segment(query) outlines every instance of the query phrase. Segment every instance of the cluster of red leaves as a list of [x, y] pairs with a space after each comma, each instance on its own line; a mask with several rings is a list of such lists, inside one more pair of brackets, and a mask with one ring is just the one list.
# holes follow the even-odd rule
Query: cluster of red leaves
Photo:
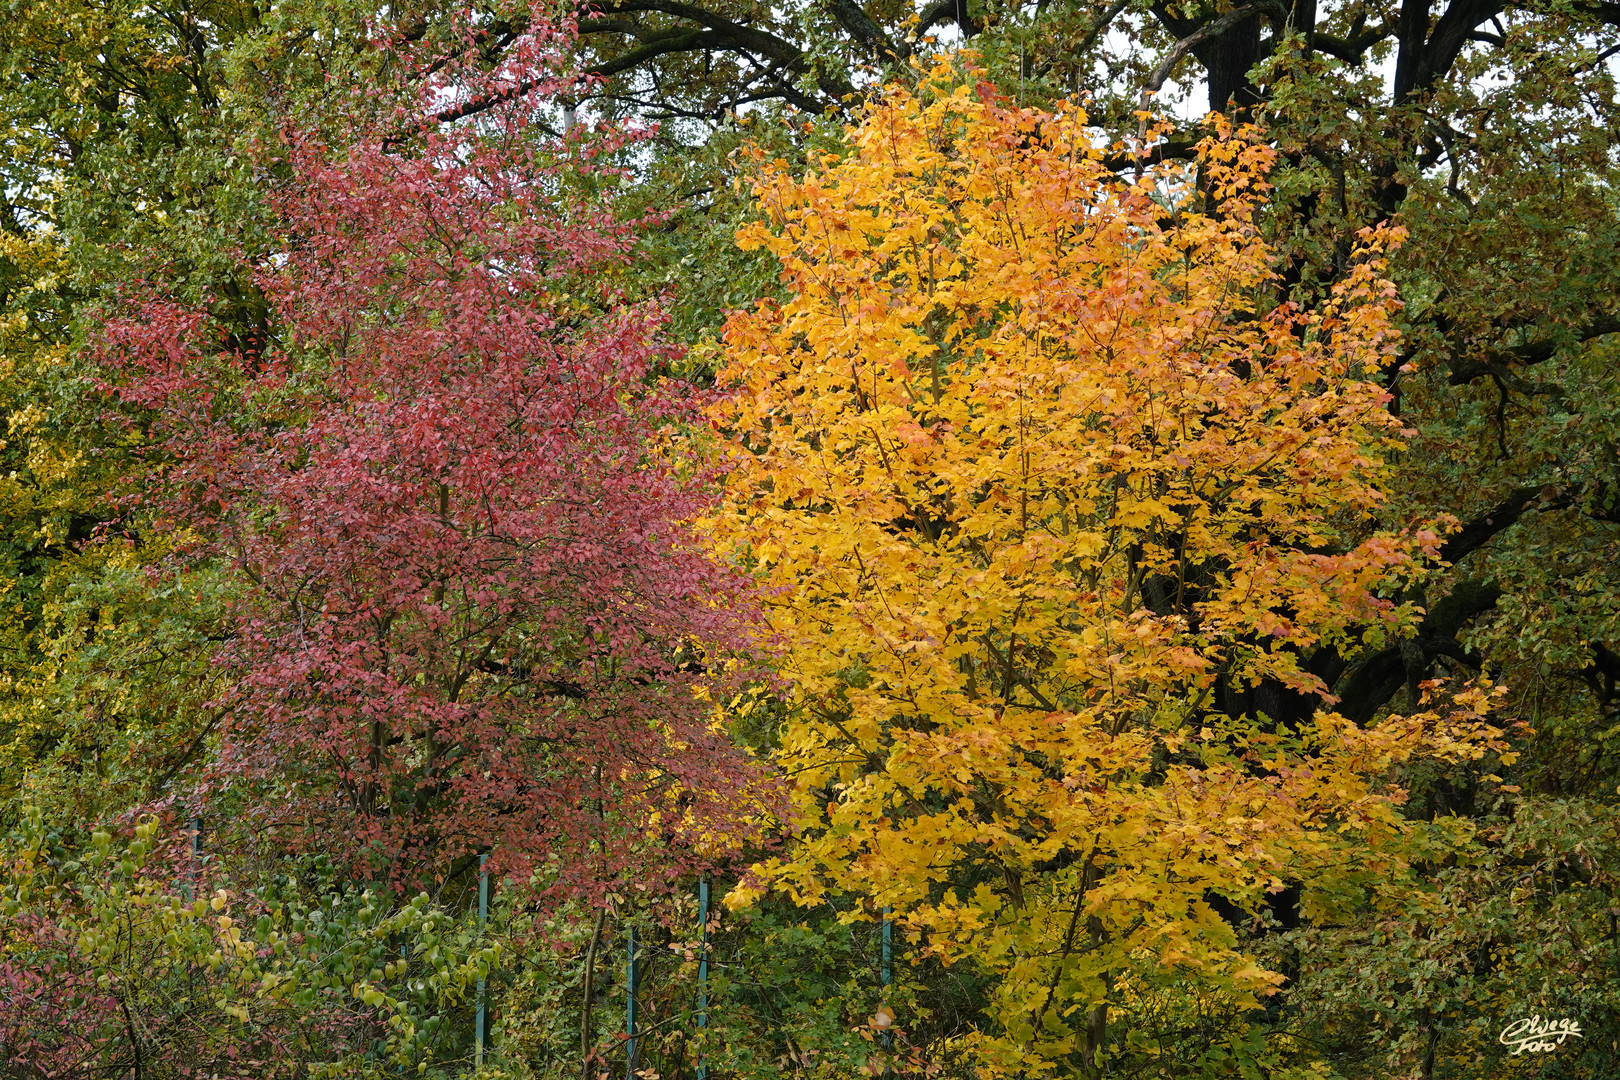
[[711, 505], [712, 476], [671, 456], [672, 437], [696, 420], [701, 394], [656, 376], [667, 351], [656, 307], [623, 301], [610, 283], [634, 236], [600, 195], [601, 157], [629, 137], [553, 139], [540, 124], [546, 73], [498, 72], [505, 103], [468, 124], [392, 139], [375, 128], [336, 152], [308, 133], [289, 136], [291, 179], [274, 198], [288, 250], [263, 264], [257, 278], [273, 310], [267, 341], [222, 343], [204, 314], [148, 297], [106, 327], [103, 350], [125, 401], [150, 409], [167, 459], [162, 496], [169, 511], [238, 569], [244, 584], [233, 638], [222, 654], [235, 686], [223, 699], [218, 779], [268, 793], [262, 815], [286, 844], [328, 847], [403, 880], [430, 878], [474, 851], [492, 851], [497, 868], [563, 894], [593, 892], [626, 873], [683, 875], [734, 846], [757, 820], [756, 771], [715, 723], [716, 685], [749, 632], [751, 605], [743, 579], [689, 542], [688, 523]]

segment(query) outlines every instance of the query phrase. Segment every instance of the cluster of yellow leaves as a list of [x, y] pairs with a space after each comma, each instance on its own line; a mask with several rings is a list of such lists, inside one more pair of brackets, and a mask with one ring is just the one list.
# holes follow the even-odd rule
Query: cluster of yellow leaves
[[793, 698], [780, 758], [796, 784], [800, 845], [764, 870], [769, 883], [802, 900], [842, 890], [893, 910], [914, 939], [948, 960], [967, 957], [999, 973], [1000, 1032], [983, 1036], [985, 1066], [1027, 1073], [1098, 1049], [1101, 1009], [1143, 956], [1243, 996], [1268, 992], [1280, 979], [1248, 958], [1206, 900], [1211, 891], [1246, 906], [1303, 877], [1318, 911], [1339, 883], [1399, 863], [1399, 793], [1381, 779], [1391, 763], [1422, 753], [1472, 753], [1501, 734], [1484, 724], [1454, 733], [1446, 714], [1363, 732], [1328, 712], [1294, 727], [1223, 712], [1223, 702], [1261, 682], [1326, 696], [1299, 659], [1312, 648], [1399, 633], [1413, 612], [1385, 597], [1435, 552], [1433, 532], [1379, 530], [1381, 454], [1401, 437], [1374, 377], [1392, 358], [1394, 290], [1380, 275], [1390, 234], [1368, 233], [1334, 299], [1313, 311], [1275, 303], [1273, 260], [1253, 226], [1272, 152], [1242, 131], [1223, 131], [1203, 148], [1200, 187], [1186, 174], [1127, 184], [1103, 167], [1078, 108], [1049, 114], [1006, 106], [938, 70], [917, 92], [892, 88], [849, 133], [850, 151], [795, 178], [785, 166], [762, 164], [757, 194], [768, 219], [740, 236], [780, 259], [790, 298], [733, 316], [726, 329], [728, 397], [714, 418], [734, 438], [728, 508], [713, 524], [718, 543], [775, 589], [771, 612]]

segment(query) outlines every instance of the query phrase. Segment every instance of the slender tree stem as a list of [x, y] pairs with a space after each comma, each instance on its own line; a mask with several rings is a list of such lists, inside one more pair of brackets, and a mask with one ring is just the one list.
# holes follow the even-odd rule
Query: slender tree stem
[[581, 1026], [582, 1080], [591, 1080], [591, 1017], [594, 994], [594, 973], [597, 951], [605, 920], [606, 910], [605, 906], [598, 910], [587, 955], [583, 991], [584, 995]]

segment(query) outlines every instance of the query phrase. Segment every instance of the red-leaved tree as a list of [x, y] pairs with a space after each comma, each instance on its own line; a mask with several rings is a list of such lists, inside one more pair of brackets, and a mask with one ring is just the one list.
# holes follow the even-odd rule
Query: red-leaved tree
[[[474, 81], [437, 78], [408, 113], [389, 113], [334, 148], [307, 130], [290, 134], [283, 152], [292, 174], [273, 201], [287, 250], [264, 261], [257, 277], [272, 311], [265, 340], [224, 339], [205, 315], [149, 294], [106, 327], [103, 349], [122, 399], [148, 410], [166, 462], [159, 498], [242, 582], [234, 636], [220, 654], [235, 686], [222, 700], [215, 779], [264, 793], [261, 819], [286, 843], [323, 849], [399, 879], [423, 879], [487, 850], [498, 868], [561, 894], [594, 890], [633, 867], [639, 875], [686, 873], [739, 842], [760, 810], [759, 774], [715, 722], [715, 701], [752, 622], [745, 581], [692, 543], [688, 525], [711, 501], [711, 475], [678, 453], [702, 394], [656, 375], [668, 353], [657, 306], [624, 301], [612, 282], [633, 241], [633, 225], [614, 222], [604, 161], [633, 135], [552, 135], [543, 125], [555, 80], [546, 60], [547, 23], [535, 12], [530, 47]], [[497, 104], [458, 124], [437, 123], [459, 101]]]

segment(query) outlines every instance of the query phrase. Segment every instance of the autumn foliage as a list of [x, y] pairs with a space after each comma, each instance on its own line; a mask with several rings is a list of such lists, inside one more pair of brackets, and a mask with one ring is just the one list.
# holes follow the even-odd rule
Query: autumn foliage
[[[1476, 757], [1497, 738], [1483, 689], [1363, 731], [1334, 714], [1328, 684], [1299, 660], [1322, 643], [1351, 652], [1400, 633], [1414, 613], [1390, 597], [1436, 553], [1436, 533], [1380, 519], [1385, 456], [1402, 435], [1376, 379], [1396, 349], [1394, 290], [1380, 274], [1394, 230], [1367, 233], [1333, 298], [1312, 309], [1274, 302], [1275, 264], [1255, 225], [1273, 152], [1243, 131], [1222, 131], [1201, 149], [1200, 172], [1126, 183], [1103, 166], [1080, 110], [1022, 110], [941, 70], [917, 92], [891, 88], [849, 133], [849, 153], [817, 162], [801, 177], [766, 162], [756, 190], [765, 219], [742, 236], [780, 259], [788, 298], [733, 316], [725, 331], [729, 397], [711, 415], [735, 440], [726, 511], [714, 520], [726, 550], [758, 570], [792, 691], [780, 762], [796, 780], [798, 847], [763, 867], [764, 884], [806, 901], [854, 893], [868, 918], [887, 908], [925, 952], [995, 972], [995, 1026], [972, 1037], [986, 1068], [1026, 1076], [1070, 1062], [1093, 1071], [1108, 1043], [1107, 1014], [1171, 976], [1233, 1001], [1255, 1001], [1284, 981], [1245, 952], [1215, 904], [1253, 913], [1289, 884], [1304, 883], [1304, 911], [1318, 919], [1347, 909], [1370, 877], [1398, 874], [1410, 852], [1399, 789], [1384, 782], [1390, 764], [1418, 755]], [[1306, 700], [1293, 716], [1262, 703]]]
[[698, 416], [692, 388], [660, 378], [662, 314], [654, 304], [627, 302], [612, 281], [634, 233], [592, 189], [613, 180], [603, 161], [634, 135], [556, 139], [538, 122], [557, 85], [538, 46], [467, 90], [510, 97], [473, 125], [409, 134], [413, 114], [389, 115], [335, 146], [306, 129], [289, 133], [285, 182], [273, 202], [287, 247], [257, 270], [274, 332], [221, 339], [206, 314], [151, 296], [108, 325], [101, 347], [124, 401], [150, 410], [166, 464], [153, 498], [198, 539], [197, 554], [228, 559], [240, 582], [217, 707], [220, 748], [208, 785], [246, 784], [267, 794], [256, 810], [282, 847], [324, 850], [336, 834], [355, 870], [410, 881], [432, 880], [477, 852], [493, 852], [493, 868], [564, 896], [599, 890], [632, 868], [644, 881], [692, 871], [751, 831], [753, 768], [716, 724], [710, 694], [750, 632], [744, 579], [693, 545], [685, 523], [711, 505], [710, 473], [670, 458], [671, 438]]
[[[763, 1080], [1267, 1077], [1271, 1080], [1610, 1075], [1620, 1050], [1620, 808], [1620, 510], [1614, 120], [1620, 6], [1500, 10], [1456, 0], [1308, 5], [786, 4], [637, 0], [607, 6], [16, 0], [0, 29], [0, 827], [0, 1076]], [[1204, 79], [1211, 115], [1156, 117], [1155, 94]], [[1533, 1016], [1586, 1030], [1533, 1052], [1500, 1037]]]

